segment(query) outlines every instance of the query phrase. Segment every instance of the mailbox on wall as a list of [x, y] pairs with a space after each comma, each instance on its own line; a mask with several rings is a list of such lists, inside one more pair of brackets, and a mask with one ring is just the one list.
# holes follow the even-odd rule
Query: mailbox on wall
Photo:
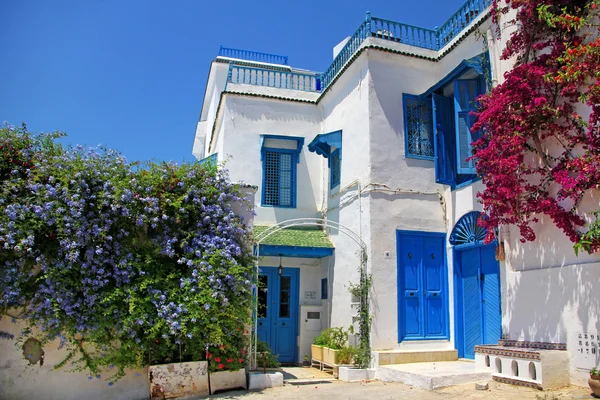
[[321, 331], [321, 311], [314, 311], [306, 310], [305, 313], [306, 315], [304, 316], [305, 320], [305, 330], [308, 331]]

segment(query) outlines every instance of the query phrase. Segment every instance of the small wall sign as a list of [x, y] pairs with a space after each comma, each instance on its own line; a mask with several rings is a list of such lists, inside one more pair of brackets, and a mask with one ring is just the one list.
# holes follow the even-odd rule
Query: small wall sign
[[315, 300], [316, 298], [316, 291], [305, 291], [304, 296], [305, 299], [310, 300]]

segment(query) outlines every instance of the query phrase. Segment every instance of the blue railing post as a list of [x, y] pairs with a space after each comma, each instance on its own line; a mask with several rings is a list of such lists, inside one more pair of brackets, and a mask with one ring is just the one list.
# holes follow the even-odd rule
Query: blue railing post
[[435, 33], [435, 39], [434, 46], [435, 46], [434, 50], [439, 50], [440, 48], [440, 37], [439, 39], [440, 34], [439, 27], [437, 26], [434, 27]]
[[365, 34], [365, 38], [371, 35], [371, 20], [372, 22], [371, 12], [369, 11], [367, 11], [365, 21], [365, 26], [366, 30]]

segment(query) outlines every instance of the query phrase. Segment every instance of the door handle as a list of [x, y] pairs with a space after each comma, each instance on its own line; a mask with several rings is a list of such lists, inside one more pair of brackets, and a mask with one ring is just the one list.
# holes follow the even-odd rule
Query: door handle
[[410, 296], [414, 296], [414, 292], [410, 292], [409, 294]]
[[259, 326], [262, 326], [264, 324], [261, 322], [259, 322]]
[[284, 323], [283, 321], [282, 326], [285, 326], [285, 322]]
[[437, 296], [437, 292], [434, 292], [433, 295], [435, 298]]

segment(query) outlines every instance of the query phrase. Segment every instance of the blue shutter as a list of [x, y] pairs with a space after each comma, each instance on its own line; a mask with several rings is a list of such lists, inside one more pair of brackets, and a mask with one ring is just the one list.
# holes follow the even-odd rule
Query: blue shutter
[[331, 154], [329, 159], [330, 175], [330, 188], [332, 189], [340, 184], [341, 172], [341, 149], [335, 149]]
[[321, 281], [321, 299], [328, 299], [328, 280], [327, 278], [323, 278]]
[[435, 166], [436, 168], [436, 182], [449, 185], [454, 185], [456, 180], [455, 148], [454, 121], [453, 103], [452, 99], [439, 95], [434, 93], [432, 97], [434, 136]]
[[476, 174], [475, 165], [474, 160], [466, 161], [466, 159], [472, 155], [472, 148], [471, 143], [477, 138], [473, 136], [470, 130], [475, 120], [474, 116], [469, 115], [471, 111], [476, 111], [476, 98], [481, 92], [480, 83], [480, 79], [472, 79], [468, 80], [456, 80], [454, 84], [455, 127], [456, 131], [456, 147], [457, 169], [458, 174]]

